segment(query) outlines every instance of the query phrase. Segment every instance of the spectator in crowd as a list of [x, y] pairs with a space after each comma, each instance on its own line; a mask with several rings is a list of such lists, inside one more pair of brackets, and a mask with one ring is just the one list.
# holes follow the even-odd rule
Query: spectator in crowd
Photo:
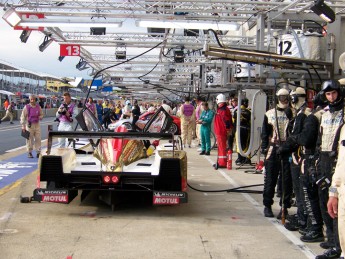
[[10, 119], [10, 124], [15, 124], [13, 123], [14, 111], [14, 103], [12, 102], [10, 103], [8, 99], [7, 97], [4, 103], [4, 108], [6, 111], [5, 115], [0, 121], [0, 125], [2, 121], [8, 118]]
[[170, 106], [168, 105], [166, 100], [162, 100], [162, 105], [161, 105], [169, 115], [172, 115], [172, 110]]
[[111, 109], [111, 105], [108, 99], [106, 99], [103, 104], [102, 107], [103, 105], [103, 114], [102, 119], [104, 126], [105, 129], [107, 129], [109, 124], [111, 123], [110, 117]]
[[21, 115], [20, 122], [22, 126], [22, 131], [26, 130], [30, 133], [29, 137], [26, 141], [26, 147], [28, 154], [28, 158], [33, 158], [32, 152], [34, 146], [36, 151], [36, 157], [38, 158], [40, 154], [41, 150], [41, 136], [40, 121], [43, 117], [43, 113], [42, 109], [39, 104], [36, 103], [36, 95], [30, 95], [29, 99], [30, 103], [24, 106], [23, 110]]
[[94, 114], [96, 118], [98, 117], [97, 110], [97, 108], [94, 102], [92, 97], [90, 97], [89, 96], [88, 101], [86, 104], [86, 108], [87, 108]]
[[132, 129], [135, 130], [137, 129], [136, 122], [138, 121], [140, 114], [140, 108], [138, 104], [138, 101], [136, 100], [134, 100], [133, 104], [132, 113], [131, 111], [132, 117]]
[[103, 109], [102, 100], [98, 100], [96, 104], [97, 116], [99, 121], [102, 126], [103, 123], [103, 118], [102, 120], [103, 113]]

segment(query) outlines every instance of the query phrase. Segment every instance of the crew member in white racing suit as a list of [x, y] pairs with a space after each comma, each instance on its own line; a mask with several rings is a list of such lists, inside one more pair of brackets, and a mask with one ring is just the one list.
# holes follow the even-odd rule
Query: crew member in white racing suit
[[315, 259], [334, 258], [338, 258], [341, 253], [340, 243], [339, 242], [337, 218], [332, 219], [328, 213], [327, 207], [329, 188], [332, 178], [333, 172], [336, 162], [338, 144], [341, 126], [344, 124], [344, 102], [338, 81], [334, 80], [328, 80], [322, 83], [322, 92], [327, 100], [330, 109], [324, 113], [321, 118], [319, 139], [320, 143], [320, 155], [317, 167], [317, 177], [318, 181], [320, 206], [323, 220], [326, 228], [327, 241], [319, 245], [327, 249], [322, 255], [318, 255]]
[[[56, 116], [59, 120], [60, 122], [58, 127], [58, 131], [74, 131], [73, 125], [74, 125], [76, 115], [78, 114], [78, 109], [74, 102], [73, 103], [71, 98], [70, 93], [67, 92], [63, 94], [64, 101], [60, 106], [56, 114]], [[59, 138], [58, 141], [58, 147], [62, 148], [67, 147], [68, 143], [67, 138]]]
[[[322, 103], [319, 95], [314, 100], [314, 105], [316, 108], [312, 113], [310, 109], [306, 107], [305, 97], [307, 92], [299, 86], [296, 90], [291, 92], [291, 102], [294, 109], [296, 109], [296, 114], [292, 131], [286, 142], [280, 147], [281, 153], [286, 152], [292, 152], [291, 170], [295, 195], [297, 204], [297, 218], [292, 217], [285, 225], [287, 229], [292, 231], [297, 230], [302, 234], [301, 240], [305, 242], [320, 242], [324, 240], [323, 230], [322, 232], [323, 223], [319, 203], [318, 192], [318, 188], [316, 184], [316, 178], [315, 159], [316, 161], [315, 151], [319, 128], [319, 115], [322, 110]], [[310, 224], [307, 226], [307, 221]]]
[[[278, 179], [279, 174], [281, 174], [282, 184], [283, 188], [282, 189], [283, 193], [280, 199], [280, 206], [284, 205], [284, 211], [281, 210], [277, 217], [279, 220], [282, 216], [282, 213], [287, 214], [287, 209], [291, 207], [292, 183], [290, 170], [289, 155], [283, 154], [278, 156], [277, 151], [280, 143], [284, 143], [287, 138], [289, 122], [292, 118], [292, 112], [289, 106], [289, 92], [285, 89], [280, 89], [276, 95], [278, 99], [277, 107], [270, 110], [265, 113], [261, 136], [262, 140], [262, 153], [266, 155], [265, 162], [265, 166], [266, 172], [264, 182], [263, 198], [264, 212], [265, 217], [274, 217], [271, 206], [273, 205], [273, 199]], [[282, 169], [282, 164], [283, 166], [283, 172]]]

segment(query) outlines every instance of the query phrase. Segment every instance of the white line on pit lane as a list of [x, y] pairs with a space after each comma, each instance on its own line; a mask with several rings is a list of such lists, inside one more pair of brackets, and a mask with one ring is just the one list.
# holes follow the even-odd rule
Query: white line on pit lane
[[[21, 149], [26, 148], [26, 145], [19, 147], [9, 150], [5, 151], [5, 153], [9, 153], [17, 151]], [[53, 147], [57, 147], [58, 145], [58, 143], [57, 143], [53, 145], [51, 146]], [[42, 140], [41, 143], [42, 143], [48, 140], [46, 139], [44, 140]]]
[[[311, 249], [307, 246], [298, 238], [291, 232], [289, 231], [281, 224], [275, 219], [269, 218], [265, 218], [268, 220], [288, 239], [297, 247], [297, 249], [301, 251], [306, 257], [310, 259], [314, 259], [316, 255], [315, 255]], [[263, 210], [264, 208], [252, 198], [249, 194], [243, 193], [241, 194], [262, 214], [263, 214]], [[229, 176], [223, 171], [223, 170], [219, 169], [217, 171], [235, 188], [240, 186], [238, 183]], [[205, 159], [208, 160], [211, 165], [215, 164], [214, 160], [213, 162], [209, 157], [204, 156]]]

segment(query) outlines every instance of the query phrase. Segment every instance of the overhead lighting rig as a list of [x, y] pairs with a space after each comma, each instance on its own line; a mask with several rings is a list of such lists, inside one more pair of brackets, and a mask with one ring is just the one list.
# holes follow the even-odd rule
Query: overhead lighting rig
[[9, 8], [11, 9], [6, 10], [3, 16], [2, 17], [9, 25], [13, 27], [19, 24], [21, 21], [22, 20], [18, 13], [13, 8]]
[[20, 36], [20, 38], [21, 42], [26, 43], [31, 33], [31, 30], [23, 30]]
[[311, 7], [311, 9], [315, 14], [319, 15], [322, 19], [328, 23], [333, 23], [335, 20], [335, 13], [328, 5], [324, 3], [324, 0], [315, 0], [315, 5]]
[[90, 68], [87, 66], [87, 63], [82, 57], [77, 64], [76, 66], [76, 70], [77, 69], [80, 71]]
[[53, 41], [53, 39], [46, 35], [43, 42], [39, 47], [39, 49], [42, 53]]

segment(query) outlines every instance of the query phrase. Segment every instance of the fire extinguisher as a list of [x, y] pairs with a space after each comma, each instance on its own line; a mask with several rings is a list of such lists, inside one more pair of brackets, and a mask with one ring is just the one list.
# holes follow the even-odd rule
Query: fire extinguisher
[[232, 170], [232, 151], [230, 148], [227, 153], [227, 168], [228, 170]]

